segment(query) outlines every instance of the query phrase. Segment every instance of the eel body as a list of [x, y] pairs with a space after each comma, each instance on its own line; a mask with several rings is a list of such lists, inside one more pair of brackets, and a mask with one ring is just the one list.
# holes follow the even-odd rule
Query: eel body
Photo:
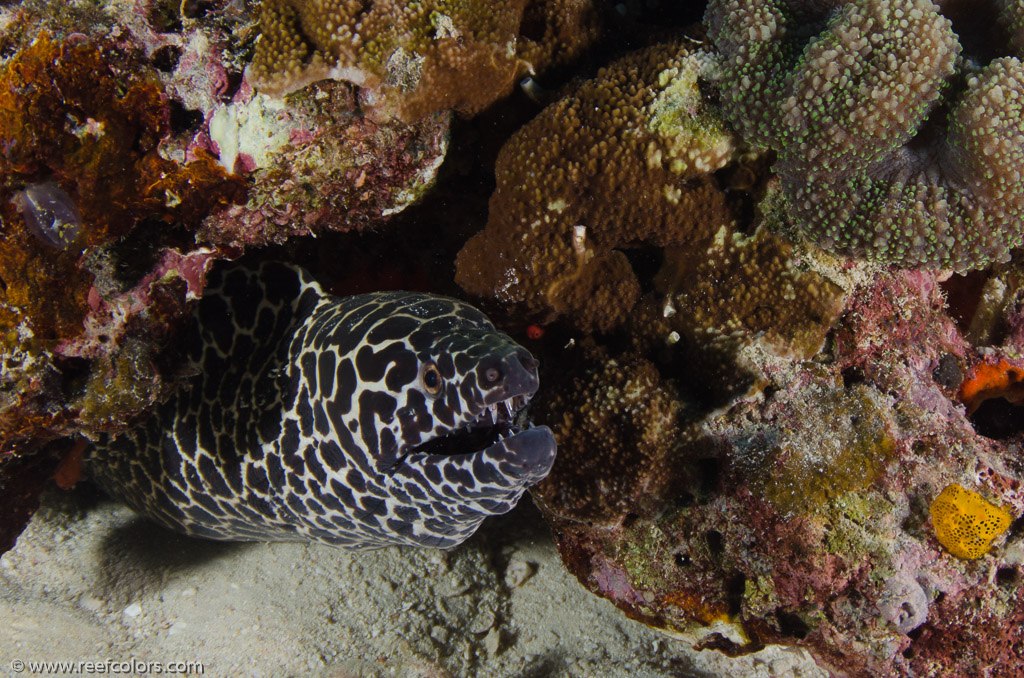
[[301, 269], [271, 262], [252, 269], [237, 267], [215, 275], [195, 312], [187, 349], [197, 374], [142, 425], [123, 434], [100, 439], [87, 455], [87, 471], [107, 492], [153, 520], [183, 533], [219, 540], [316, 541], [357, 549], [393, 545], [450, 547], [470, 536], [487, 516], [510, 511], [528, 486], [544, 478], [555, 459], [555, 440], [548, 427], [531, 427], [520, 412], [538, 387], [537, 361], [476, 309], [458, 300], [422, 293], [386, 292], [341, 298], [328, 295]]

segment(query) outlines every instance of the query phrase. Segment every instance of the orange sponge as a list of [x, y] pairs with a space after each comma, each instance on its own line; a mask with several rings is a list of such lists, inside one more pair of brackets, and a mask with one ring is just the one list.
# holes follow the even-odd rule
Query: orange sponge
[[966, 559], [974, 559], [982, 557], [989, 549], [994, 539], [1003, 533], [1009, 528], [1012, 518], [1011, 514], [1005, 510], [988, 502], [980, 495], [957, 484], [951, 484], [944, 489], [931, 505], [931, 516], [938, 540], [952, 555]]

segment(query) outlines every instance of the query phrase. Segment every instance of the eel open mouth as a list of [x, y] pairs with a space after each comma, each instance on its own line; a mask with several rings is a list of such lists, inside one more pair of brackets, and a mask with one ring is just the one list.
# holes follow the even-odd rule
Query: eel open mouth
[[478, 453], [496, 445], [508, 443], [509, 440], [534, 427], [528, 422], [525, 408], [530, 396], [518, 395], [485, 407], [475, 419], [464, 426], [404, 451], [405, 455], [414, 454], [422, 454], [452, 456]]

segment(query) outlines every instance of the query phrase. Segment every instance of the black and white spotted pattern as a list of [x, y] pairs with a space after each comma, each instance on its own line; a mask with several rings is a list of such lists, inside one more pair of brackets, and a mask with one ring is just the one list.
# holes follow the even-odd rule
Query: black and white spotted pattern
[[109, 493], [158, 522], [184, 533], [220, 540], [319, 541], [358, 549], [398, 544], [449, 548], [471, 535], [486, 516], [510, 511], [527, 487], [545, 477], [554, 461], [555, 443], [551, 430], [512, 421], [538, 387], [537, 360], [475, 309], [457, 300], [428, 294], [387, 292], [340, 298], [327, 295], [303, 270], [283, 264], [264, 264], [257, 269], [235, 268], [215, 276], [197, 308], [188, 353], [199, 373], [143, 425], [124, 434], [100, 440], [88, 454], [88, 473]]

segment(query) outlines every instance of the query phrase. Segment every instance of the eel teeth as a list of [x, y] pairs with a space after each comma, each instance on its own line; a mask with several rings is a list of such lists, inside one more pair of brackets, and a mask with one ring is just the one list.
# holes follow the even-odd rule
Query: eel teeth
[[529, 400], [528, 396], [518, 395], [510, 398], [506, 400], [487, 405], [478, 417], [476, 424], [493, 426], [504, 423], [508, 423], [514, 420]]

